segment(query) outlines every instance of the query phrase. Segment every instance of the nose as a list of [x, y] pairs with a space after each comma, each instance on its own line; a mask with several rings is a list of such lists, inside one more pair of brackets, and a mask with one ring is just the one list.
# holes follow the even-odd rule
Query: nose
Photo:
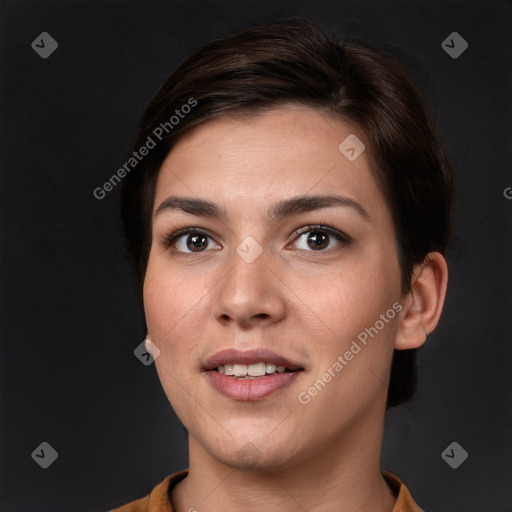
[[252, 263], [245, 260], [234, 250], [229, 262], [230, 269], [213, 292], [214, 296], [212, 304], [212, 309], [215, 320], [225, 326], [236, 325], [244, 329], [248, 329], [252, 327], [260, 327], [278, 322], [283, 319], [286, 313], [286, 299], [285, 295], [286, 287], [277, 274], [276, 269], [272, 269], [271, 258], [268, 258], [264, 250]]

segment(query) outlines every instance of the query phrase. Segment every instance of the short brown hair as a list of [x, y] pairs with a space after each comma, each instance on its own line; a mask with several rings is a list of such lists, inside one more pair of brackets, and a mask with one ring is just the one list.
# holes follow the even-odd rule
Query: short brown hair
[[[410, 290], [413, 266], [422, 262], [430, 251], [446, 252], [452, 226], [453, 175], [443, 145], [436, 133], [419, 88], [398, 62], [385, 52], [357, 39], [338, 40], [307, 19], [295, 18], [265, 24], [214, 40], [204, 45], [177, 68], [160, 88], [143, 114], [133, 148], [139, 149], [162, 123], [168, 122], [156, 146], [121, 182], [121, 214], [128, 252], [135, 266], [139, 285], [142, 290], [152, 239], [152, 219], [156, 182], [161, 165], [173, 146], [184, 133], [199, 124], [224, 115], [250, 114], [292, 103], [306, 106], [358, 126], [364, 134], [372, 170], [393, 217], [404, 294]], [[388, 394], [387, 408], [410, 400], [416, 390], [416, 350], [394, 350]], [[188, 103], [192, 97], [197, 105], [171, 127], [168, 121], [174, 110]]]

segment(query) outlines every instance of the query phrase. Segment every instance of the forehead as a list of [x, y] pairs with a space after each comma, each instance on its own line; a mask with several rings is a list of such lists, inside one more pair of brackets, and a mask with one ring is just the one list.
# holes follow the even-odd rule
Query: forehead
[[359, 129], [322, 114], [308, 107], [288, 106], [249, 115], [224, 116], [204, 123], [192, 129], [178, 141], [163, 163], [158, 178], [154, 209], [169, 195], [182, 195], [209, 198], [227, 205], [239, 206], [243, 200], [244, 210], [254, 212], [257, 207], [283, 198], [297, 195], [338, 193], [366, 205], [378, 215], [387, 215], [383, 198], [370, 169], [368, 152], [364, 151], [354, 160], [350, 160], [340, 149], [340, 143], [345, 148], [344, 140], [365, 142], [365, 135]]

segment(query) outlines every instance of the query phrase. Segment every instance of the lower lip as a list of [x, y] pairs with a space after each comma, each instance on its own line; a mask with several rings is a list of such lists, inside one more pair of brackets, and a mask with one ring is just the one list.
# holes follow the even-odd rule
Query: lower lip
[[292, 372], [276, 373], [256, 379], [238, 379], [234, 377], [227, 376], [217, 371], [207, 371], [211, 383], [216, 390], [228, 397], [236, 400], [247, 401], [263, 399], [279, 389], [291, 384], [298, 376], [301, 370]]

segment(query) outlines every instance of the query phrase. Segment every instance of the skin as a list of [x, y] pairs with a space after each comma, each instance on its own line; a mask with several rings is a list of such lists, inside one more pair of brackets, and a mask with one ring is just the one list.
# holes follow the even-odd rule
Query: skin
[[[365, 136], [359, 130], [306, 107], [290, 105], [247, 117], [225, 117], [204, 123], [181, 138], [165, 160], [157, 182], [154, 212], [169, 195], [208, 199], [227, 211], [223, 220], [167, 209], [153, 217], [153, 239], [143, 291], [148, 336], [161, 352], [154, 362], [166, 396], [189, 433], [189, 475], [172, 491], [172, 505], [179, 512], [195, 509], [199, 512], [224, 510], [337, 511], [361, 510], [391, 512], [396, 499], [380, 473], [379, 464], [389, 374], [393, 349], [418, 348], [438, 323], [446, 293], [447, 265], [440, 253], [433, 253], [414, 271], [412, 292], [403, 297], [392, 217], [371, 172], [367, 152], [350, 162], [337, 148], [351, 132], [364, 142]], [[271, 349], [305, 368], [292, 384], [259, 401], [236, 401], [215, 391], [202, 368], [204, 361], [222, 348], [245, 349], [260, 347]], [[404, 307], [306, 406], [298, 401], [298, 393], [308, 390], [366, 328], [372, 326], [396, 301]], [[297, 214], [270, 224], [264, 214], [278, 200], [301, 195], [325, 195], [334, 193], [357, 201], [369, 215], [365, 219], [354, 207], [338, 206]], [[311, 224], [327, 224], [354, 239], [348, 246], [330, 235], [322, 248], [312, 248], [306, 241], [319, 230], [313, 228], [298, 236], [295, 231]], [[198, 252], [191, 250], [185, 233], [171, 248], [163, 244], [165, 237], [180, 227], [202, 228], [212, 236]], [[248, 264], [235, 250], [248, 235], [254, 238], [262, 249], [260, 256]]]

